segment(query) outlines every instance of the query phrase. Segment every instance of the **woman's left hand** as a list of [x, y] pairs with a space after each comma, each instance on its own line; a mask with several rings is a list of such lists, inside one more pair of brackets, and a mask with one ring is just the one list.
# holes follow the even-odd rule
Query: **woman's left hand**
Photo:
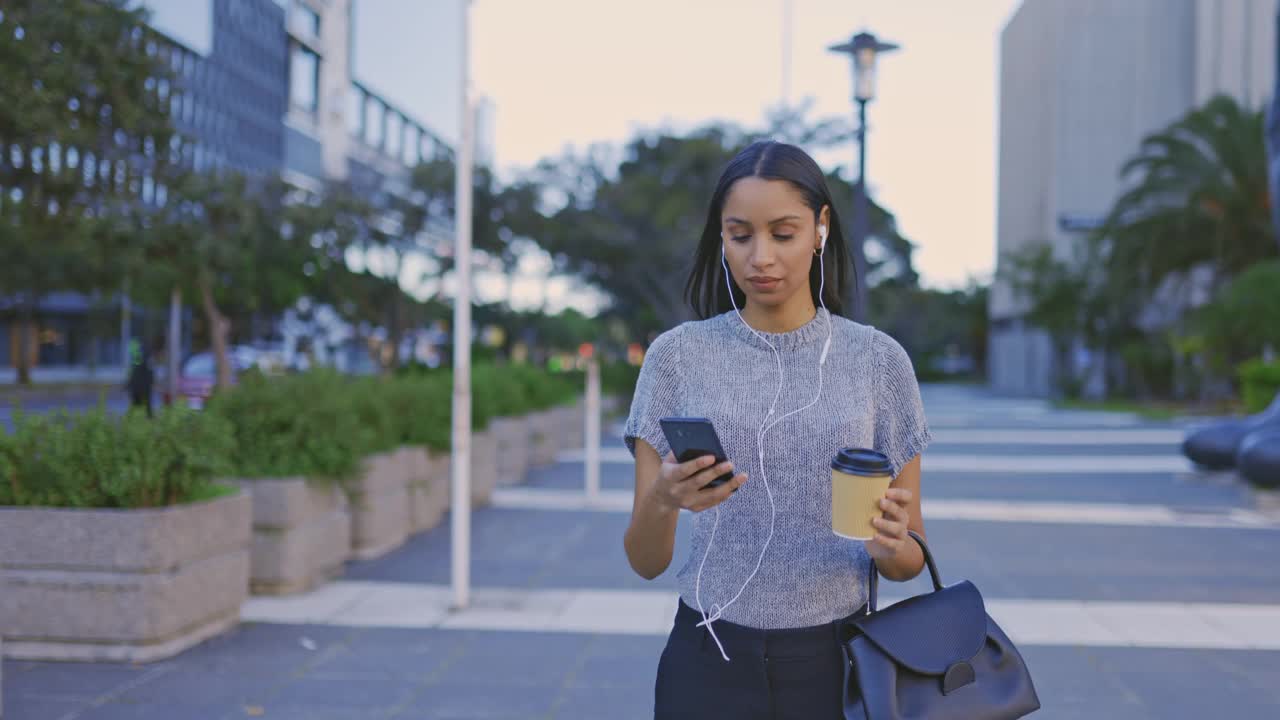
[[877, 534], [865, 543], [869, 555], [879, 564], [890, 562], [906, 547], [909, 540], [908, 530], [910, 517], [909, 506], [913, 496], [910, 490], [902, 488], [889, 488], [879, 504], [884, 514], [871, 520]]

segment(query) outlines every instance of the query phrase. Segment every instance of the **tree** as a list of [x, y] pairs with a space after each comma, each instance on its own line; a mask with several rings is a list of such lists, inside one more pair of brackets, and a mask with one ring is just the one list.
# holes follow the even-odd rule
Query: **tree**
[[1246, 109], [1230, 96], [1219, 95], [1158, 132], [1145, 137], [1138, 152], [1124, 164], [1121, 174], [1130, 187], [1116, 201], [1094, 242], [1101, 243], [1109, 272], [1124, 274], [1126, 282], [1152, 292], [1171, 274], [1190, 272], [1199, 265], [1212, 267], [1214, 287], [1258, 261], [1277, 255], [1277, 237], [1271, 221], [1262, 112]]
[[275, 179], [247, 177], [236, 173], [205, 173], [184, 171], [171, 178], [166, 203], [145, 221], [135, 258], [137, 272], [149, 288], [171, 288], [174, 293], [195, 296], [202, 311], [217, 369], [217, 387], [228, 387], [232, 379], [228, 348], [233, 317], [260, 310], [280, 311], [303, 293], [304, 258], [308, 256], [304, 237], [284, 233], [284, 186]]
[[[574, 274], [609, 294], [633, 318], [652, 317], [652, 326], [636, 325], [638, 334], [667, 328], [692, 317], [682, 293], [691, 261], [705, 221], [708, 203], [720, 174], [736, 152], [756, 138], [730, 127], [710, 126], [684, 136], [662, 134], [637, 139], [628, 144], [615, 171], [610, 165], [616, 158], [599, 147], [579, 157], [570, 156], [542, 164], [537, 179], [548, 191], [545, 196], [561, 200], [558, 208], [548, 213], [533, 237], [552, 256], [558, 271]], [[893, 215], [871, 203], [871, 258], [868, 281], [897, 280], [912, 286], [919, 280], [911, 264], [912, 244], [898, 233]], [[835, 172], [826, 177], [838, 212], [847, 218], [852, 211], [853, 188]], [[793, 134], [802, 132], [793, 120], [777, 121]], [[829, 137], [840, 137], [837, 131], [829, 130]]]
[[1074, 378], [1071, 372], [1071, 350], [1075, 341], [1084, 334], [1087, 282], [1077, 264], [1057, 258], [1049, 245], [1041, 243], [1030, 246], [1022, 252], [1007, 255], [1003, 271], [1014, 292], [1028, 299], [1030, 305], [1025, 317], [1032, 324], [1048, 333], [1053, 350], [1053, 386], [1074, 396], [1072, 383]]
[[165, 112], [172, 86], [159, 42], [145, 24], [146, 15], [126, 0], [9, 0], [0, 9], [0, 131], [0, 227], [4, 227], [0, 253], [0, 297], [11, 296], [18, 325], [18, 378], [23, 384], [30, 381], [28, 336], [41, 298], [54, 289], [113, 290], [118, 277], [107, 276], [84, 258], [93, 256], [108, 220], [103, 211], [119, 197], [137, 197], [147, 168], [168, 145], [171, 132]]
[[1214, 301], [1200, 310], [1196, 318], [1196, 326], [1205, 338], [1205, 346], [1218, 368], [1224, 372], [1230, 372], [1245, 360], [1263, 355], [1269, 349], [1273, 352], [1280, 348], [1280, 259], [1257, 263], [1242, 273], [1226, 286]]

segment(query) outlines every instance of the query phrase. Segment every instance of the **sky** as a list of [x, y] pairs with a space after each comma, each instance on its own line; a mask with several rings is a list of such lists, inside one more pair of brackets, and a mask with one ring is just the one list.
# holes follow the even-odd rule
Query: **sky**
[[[580, 150], [595, 142], [623, 143], [639, 131], [666, 128], [684, 131], [719, 119], [750, 128], [762, 126], [765, 110], [783, 99], [784, 0], [538, 0], [473, 0], [472, 17], [472, 85], [497, 106], [493, 137], [498, 167], [509, 173], [572, 147]], [[825, 50], [865, 28], [902, 48], [880, 58], [878, 95], [869, 107], [868, 179], [874, 198], [896, 214], [901, 232], [918, 244], [916, 266], [928, 286], [961, 288], [969, 278], [988, 278], [994, 264], [998, 61], [999, 33], [1021, 0], [791, 0], [790, 102], [812, 100], [811, 119], [853, 114], [850, 60]], [[853, 143], [846, 150], [815, 155], [826, 168], [854, 165]]]
[[[598, 143], [621, 145], [639, 133], [661, 129], [683, 132], [714, 122], [730, 122], [751, 130], [763, 127], [766, 111], [786, 99], [789, 104], [810, 103], [810, 119], [854, 116], [850, 59], [826, 50], [864, 28], [902, 47], [880, 59], [877, 97], [869, 106], [868, 177], [873, 197], [897, 216], [900, 230], [918, 245], [914, 263], [927, 287], [962, 288], [972, 279], [989, 280], [995, 256], [997, 102], [999, 34], [1020, 0], [471, 0], [471, 74], [473, 91], [493, 104], [481, 144], [487, 146], [501, 177], [510, 178], [542, 159]], [[400, 105], [450, 143], [458, 137], [462, 0], [355, 0], [353, 67], [357, 79]], [[606, 299], [560, 277], [548, 293], [546, 258], [531, 257], [510, 284], [499, 273], [477, 273], [476, 290], [482, 302], [502, 300], [510, 289], [512, 305], [556, 310], [570, 305], [592, 314]], [[852, 173], [857, 151], [852, 141], [847, 147], [813, 153], [823, 167]], [[784, 47], [790, 45], [790, 73], [784, 90]]]

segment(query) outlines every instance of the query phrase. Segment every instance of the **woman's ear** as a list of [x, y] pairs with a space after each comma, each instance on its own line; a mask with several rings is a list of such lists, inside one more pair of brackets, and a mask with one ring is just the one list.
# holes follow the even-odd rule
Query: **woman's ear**
[[830, 233], [830, 209], [828, 205], [824, 205], [818, 215], [818, 225], [817, 229], [818, 239], [818, 244], [816, 251], [820, 253], [825, 250], [825, 245]]

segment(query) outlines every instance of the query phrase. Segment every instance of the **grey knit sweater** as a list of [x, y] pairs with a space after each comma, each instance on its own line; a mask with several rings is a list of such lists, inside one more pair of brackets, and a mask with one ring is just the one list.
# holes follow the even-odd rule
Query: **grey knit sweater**
[[[830, 461], [842, 446], [873, 447], [889, 456], [895, 474], [928, 445], [930, 434], [910, 359], [901, 346], [882, 331], [831, 315], [833, 336], [818, 404], [775, 425], [764, 438], [766, 470], [778, 512], [773, 537], [757, 575], [721, 618], [732, 623], [766, 629], [812, 626], [846, 616], [865, 603], [869, 560], [863, 542], [839, 538], [830, 529]], [[750, 474], [747, 483], [720, 506], [719, 526], [701, 577], [701, 602], [709, 615], [712, 603], [727, 604], [755, 567], [770, 526], [770, 506], [758, 461], [757, 433], [777, 390], [778, 372], [774, 354], [732, 311], [706, 320], [685, 323], [657, 337], [645, 357], [623, 437], [634, 456], [636, 438], [643, 439], [663, 457], [670, 451], [658, 421], [665, 416], [697, 416], [710, 418], [736, 471]], [[763, 333], [777, 348], [782, 358], [784, 385], [774, 418], [811, 403], [818, 388], [817, 365], [827, 330], [827, 312], [820, 309], [814, 319], [794, 331], [779, 334]], [[681, 598], [696, 609], [695, 579], [713, 527], [715, 510], [695, 514], [692, 549], [677, 577]]]

